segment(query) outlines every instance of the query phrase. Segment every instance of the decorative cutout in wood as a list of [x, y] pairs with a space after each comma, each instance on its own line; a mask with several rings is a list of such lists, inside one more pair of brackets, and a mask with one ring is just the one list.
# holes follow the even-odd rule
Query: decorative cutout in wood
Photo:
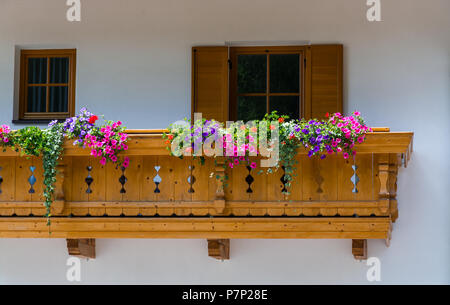
[[353, 173], [354, 173], [352, 177], [351, 176], [351, 180], [354, 186], [352, 192], [354, 193], [358, 193], [357, 184], [359, 183], [360, 179], [358, 175], [357, 176], [357, 172], [358, 166], [356, 165], [352, 165]]
[[92, 193], [91, 184], [92, 184], [94, 180], [92, 176], [91, 175], [92, 168], [91, 166], [87, 166], [88, 175], [85, 179], [85, 181], [88, 187], [87, 188], [86, 192], [87, 194], [91, 194]]
[[188, 176], [187, 180], [190, 186], [190, 189], [187, 191], [190, 193], [194, 193], [195, 191], [193, 187], [193, 186], [196, 181], [196, 179], [194, 175], [193, 176], [193, 171], [195, 168], [195, 166], [191, 166], [191, 165], [187, 168], [189, 168], [190, 175]]
[[34, 173], [37, 167], [31, 166], [29, 168], [31, 172], [31, 176], [29, 177], [28, 181], [30, 185], [30, 189], [29, 192], [30, 194], [34, 194], [35, 192], [34, 188], [34, 184], [35, 184], [37, 180], [35, 176], [34, 177]]
[[156, 175], [153, 179], [153, 181], [155, 184], [156, 188], [154, 189], [154, 193], [160, 193], [159, 185], [162, 181], [162, 179], [159, 175], [159, 172], [161, 168], [160, 166], [156, 166], [154, 167], [156, 171]]
[[125, 171], [126, 169], [123, 165], [121, 168], [122, 174], [120, 178], [119, 179], [120, 184], [121, 182], [122, 187], [120, 191], [121, 195], [122, 194], [126, 193], [126, 191], [124, 187], [127, 181], [127, 179], [125, 175]]
[[247, 169], [249, 173], [246, 177], [245, 180], [247, 182], [248, 186], [248, 188], [246, 192], [249, 193], [253, 193], [253, 190], [251, 189], [251, 185], [254, 181], [254, 179], [251, 174], [251, 170], [252, 170], [250, 166], [247, 166]]
[[[3, 182], [3, 178], [0, 174], [0, 195], [2, 192], [1, 186]], [[2, 167], [0, 167], [0, 173], [2, 171]]]

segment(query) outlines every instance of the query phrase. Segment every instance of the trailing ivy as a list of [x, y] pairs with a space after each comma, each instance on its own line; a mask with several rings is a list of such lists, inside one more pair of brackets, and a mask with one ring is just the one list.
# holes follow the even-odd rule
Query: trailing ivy
[[56, 124], [47, 129], [43, 131], [43, 145], [42, 158], [44, 173], [44, 197], [45, 199], [44, 204], [47, 211], [47, 215], [48, 223], [49, 225], [51, 214], [51, 206], [53, 199], [55, 189], [58, 161], [61, 156], [63, 152], [64, 137], [63, 128], [62, 124]]

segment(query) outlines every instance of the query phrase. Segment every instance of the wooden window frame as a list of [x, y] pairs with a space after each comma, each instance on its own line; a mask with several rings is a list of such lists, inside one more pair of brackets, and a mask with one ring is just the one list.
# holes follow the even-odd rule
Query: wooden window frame
[[[75, 106], [76, 65], [76, 49], [44, 49], [40, 50], [21, 50], [20, 71], [19, 111], [19, 120], [40, 120], [63, 119], [74, 116]], [[46, 84], [32, 84], [31, 86], [38, 86], [47, 87], [46, 96], [47, 110], [48, 108], [50, 87], [59, 86], [63, 85], [68, 87], [68, 112], [36, 112], [32, 113], [26, 111], [27, 107], [28, 89], [30, 86], [28, 83], [28, 58], [42, 58], [47, 57], [47, 79]], [[50, 69], [49, 69], [51, 57], [69, 57], [69, 78], [67, 84], [50, 84], [49, 81]]]
[[[299, 119], [304, 117], [306, 111], [305, 108], [305, 80], [306, 82], [305, 66], [307, 54], [307, 46], [260, 46], [256, 47], [230, 47], [230, 59], [231, 67], [230, 74], [229, 95], [230, 99], [229, 108], [230, 119], [235, 121], [237, 118], [237, 102], [238, 96], [266, 96], [266, 112], [269, 113], [269, 100], [271, 96], [299, 96]], [[275, 54], [300, 54], [300, 87], [300, 93], [270, 93], [270, 56], [267, 56], [267, 82], [266, 93], [238, 94], [237, 91], [237, 59], [238, 55], [257, 55], [260, 54], [268, 55]]]

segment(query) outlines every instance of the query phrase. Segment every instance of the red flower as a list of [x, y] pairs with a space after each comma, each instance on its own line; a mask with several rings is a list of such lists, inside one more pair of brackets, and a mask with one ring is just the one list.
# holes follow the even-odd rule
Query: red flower
[[329, 118], [329, 116], [330, 116], [328, 112], [327, 112], [325, 116], [327, 117], [325, 118]]
[[89, 122], [91, 124], [96, 124], [94, 123], [98, 120], [98, 116], [94, 115], [90, 117]]
[[284, 118], [281, 117], [278, 119], [279, 123], [283, 123], [284, 122]]
[[168, 134], [168, 139], [171, 140], [175, 137], [171, 134], [169, 136]]

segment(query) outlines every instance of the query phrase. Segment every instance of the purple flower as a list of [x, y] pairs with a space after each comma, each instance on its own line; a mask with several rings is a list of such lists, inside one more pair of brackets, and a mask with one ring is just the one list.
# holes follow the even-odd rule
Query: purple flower
[[301, 131], [305, 134], [309, 134], [309, 130], [308, 129], [304, 129]]
[[55, 125], [55, 123], [56, 125], [58, 121], [56, 120], [51, 121], [48, 125], [48, 127], [51, 127]]
[[308, 150], [308, 157], [312, 157], [314, 153], [311, 149], [309, 152]]
[[321, 154], [320, 159], [322, 159], [322, 160], [326, 158], [326, 155], [322, 155]]

